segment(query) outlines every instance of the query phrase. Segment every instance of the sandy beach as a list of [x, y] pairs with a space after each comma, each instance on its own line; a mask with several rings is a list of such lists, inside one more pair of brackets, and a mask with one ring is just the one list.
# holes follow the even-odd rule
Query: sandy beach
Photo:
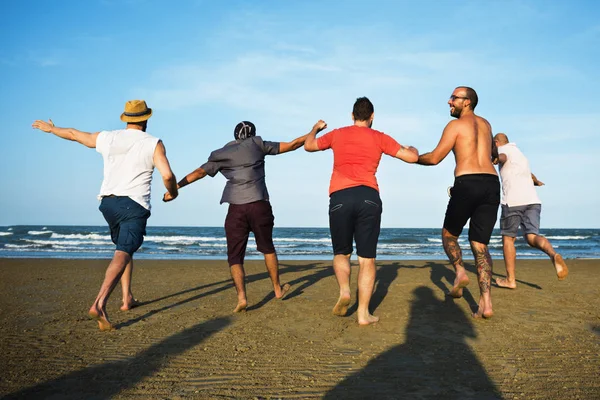
[[[430, 399], [600, 399], [600, 260], [568, 260], [571, 272], [567, 280], [559, 283], [548, 260], [517, 260], [517, 290], [492, 288], [495, 316], [490, 320], [473, 320], [470, 315], [479, 296], [474, 266], [468, 262], [471, 283], [461, 300], [446, 299], [454, 274], [445, 261], [396, 261], [379, 263], [377, 282], [371, 309], [382, 321], [370, 327], [357, 326], [355, 298], [346, 318], [331, 315], [338, 291], [330, 261], [281, 261], [281, 279], [294, 285], [285, 300], [274, 299], [263, 262], [249, 261], [246, 266], [250, 307], [246, 313], [232, 315], [236, 300], [226, 261], [136, 261], [133, 290], [143, 305], [128, 312], [120, 312], [120, 285], [115, 289], [107, 310], [118, 330], [102, 333], [86, 314], [98, 290], [109, 260], [0, 259], [0, 397], [5, 398], [103, 399], [107, 398], [292, 399], [320, 398], [335, 399]], [[496, 259], [494, 266], [495, 276], [504, 276], [504, 264]], [[356, 287], [357, 267], [353, 269], [353, 283]]]

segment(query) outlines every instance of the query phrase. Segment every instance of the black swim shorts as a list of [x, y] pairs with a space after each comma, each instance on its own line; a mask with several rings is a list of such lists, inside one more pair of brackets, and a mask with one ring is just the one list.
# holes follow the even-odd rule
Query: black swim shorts
[[497, 219], [498, 208], [500, 203], [500, 183], [497, 175], [487, 174], [470, 174], [456, 177], [454, 185], [450, 191], [451, 197], [447, 208], [443, 227], [454, 236], [460, 235], [466, 223], [470, 218], [469, 231], [469, 240], [485, 244], [489, 243], [492, 232]]
[[336, 191], [330, 195], [329, 219], [334, 255], [347, 255], [353, 252], [353, 238], [356, 243], [357, 255], [363, 258], [376, 258], [376, 251], [380, 229], [382, 209], [382, 203], [378, 191], [370, 187], [364, 186], [359, 186]]

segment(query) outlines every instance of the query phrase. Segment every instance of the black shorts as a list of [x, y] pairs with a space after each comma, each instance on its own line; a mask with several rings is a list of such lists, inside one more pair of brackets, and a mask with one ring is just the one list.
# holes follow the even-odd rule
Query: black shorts
[[469, 233], [469, 240], [485, 244], [489, 243], [492, 232], [497, 219], [498, 208], [500, 203], [500, 183], [497, 175], [487, 174], [470, 174], [456, 177], [454, 184], [450, 192], [451, 198], [448, 204], [443, 227], [454, 236], [460, 235], [466, 223], [470, 218]]
[[225, 228], [227, 243], [228, 261], [230, 266], [244, 263], [245, 254], [250, 231], [254, 233], [258, 251], [264, 254], [270, 254], [275, 253], [272, 237], [274, 222], [274, 217], [272, 212], [272, 208], [269, 202], [265, 200], [244, 204], [230, 204], [227, 216], [225, 222]]
[[336, 191], [330, 195], [329, 219], [334, 255], [347, 255], [353, 253], [353, 238], [356, 243], [357, 255], [364, 258], [376, 258], [376, 251], [380, 229], [382, 209], [382, 203], [378, 191], [366, 186], [359, 186]]
[[151, 212], [127, 196], [104, 196], [101, 201], [99, 208], [108, 224], [110, 228], [112, 241], [116, 246], [116, 250], [127, 252], [131, 257], [138, 250], [143, 243], [147, 221], [150, 216]]

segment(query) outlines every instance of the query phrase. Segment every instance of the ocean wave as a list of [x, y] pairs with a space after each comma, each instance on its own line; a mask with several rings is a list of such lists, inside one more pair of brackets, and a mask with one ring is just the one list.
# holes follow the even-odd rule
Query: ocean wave
[[28, 231], [27, 234], [32, 235], [37, 235], [50, 234], [54, 232], [49, 230], [45, 230], [43, 231]]
[[331, 244], [331, 239], [329, 238], [311, 239], [305, 238], [307, 239], [299, 238], [287, 238], [283, 237], [285, 238], [273, 238], [274, 243], [275, 242], [296, 242], [317, 243], [327, 243]]
[[6, 248], [23, 250], [28, 249], [42, 249], [46, 248], [46, 250], [48, 250], [52, 247], [50, 245], [32, 244], [4, 244], [5, 249]]
[[13, 233], [11, 232], [0, 232], [0, 236], [6, 236], [13, 235]]
[[146, 236], [144, 240], [160, 243], [171, 243], [176, 242], [174, 243], [183, 242], [199, 242], [222, 241], [226, 241], [226, 237], [217, 237], [195, 236], [184, 236], [178, 235], [180, 236]]
[[590, 238], [590, 236], [546, 236], [545, 235], [546, 239], [559, 240], [582, 240]]
[[378, 244], [377, 248], [388, 249], [400, 249], [415, 248], [413, 249], [422, 248], [440, 248], [439, 244], [425, 244], [403, 243], [398, 243], [388, 244], [384, 243], [382, 244]]
[[83, 245], [85, 246], [94, 245], [111, 245], [113, 241], [109, 240], [91, 240], [87, 241], [67, 240], [62, 241], [46, 240], [24, 239], [25, 242], [43, 245], [53, 245], [57, 246], [61, 245], [66, 246], [79, 246]]
[[181, 249], [177, 247], [169, 246], [163, 247], [159, 246], [158, 249], [158, 250], [171, 251], [181, 251]]
[[110, 235], [105, 235], [96, 233], [84, 234], [63, 234], [54, 233], [49, 237], [52, 239], [77, 239], [84, 240], [88, 239], [93, 240], [111, 240]]

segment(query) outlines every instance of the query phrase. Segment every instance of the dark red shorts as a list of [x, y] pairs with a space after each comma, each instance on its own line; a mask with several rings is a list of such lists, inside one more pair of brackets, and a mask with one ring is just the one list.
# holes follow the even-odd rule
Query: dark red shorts
[[225, 229], [227, 241], [227, 248], [229, 265], [243, 264], [249, 233], [253, 231], [255, 238], [258, 251], [264, 254], [270, 254], [275, 252], [272, 237], [274, 222], [274, 218], [270, 203], [265, 200], [255, 202], [246, 204], [230, 204], [225, 222]]

